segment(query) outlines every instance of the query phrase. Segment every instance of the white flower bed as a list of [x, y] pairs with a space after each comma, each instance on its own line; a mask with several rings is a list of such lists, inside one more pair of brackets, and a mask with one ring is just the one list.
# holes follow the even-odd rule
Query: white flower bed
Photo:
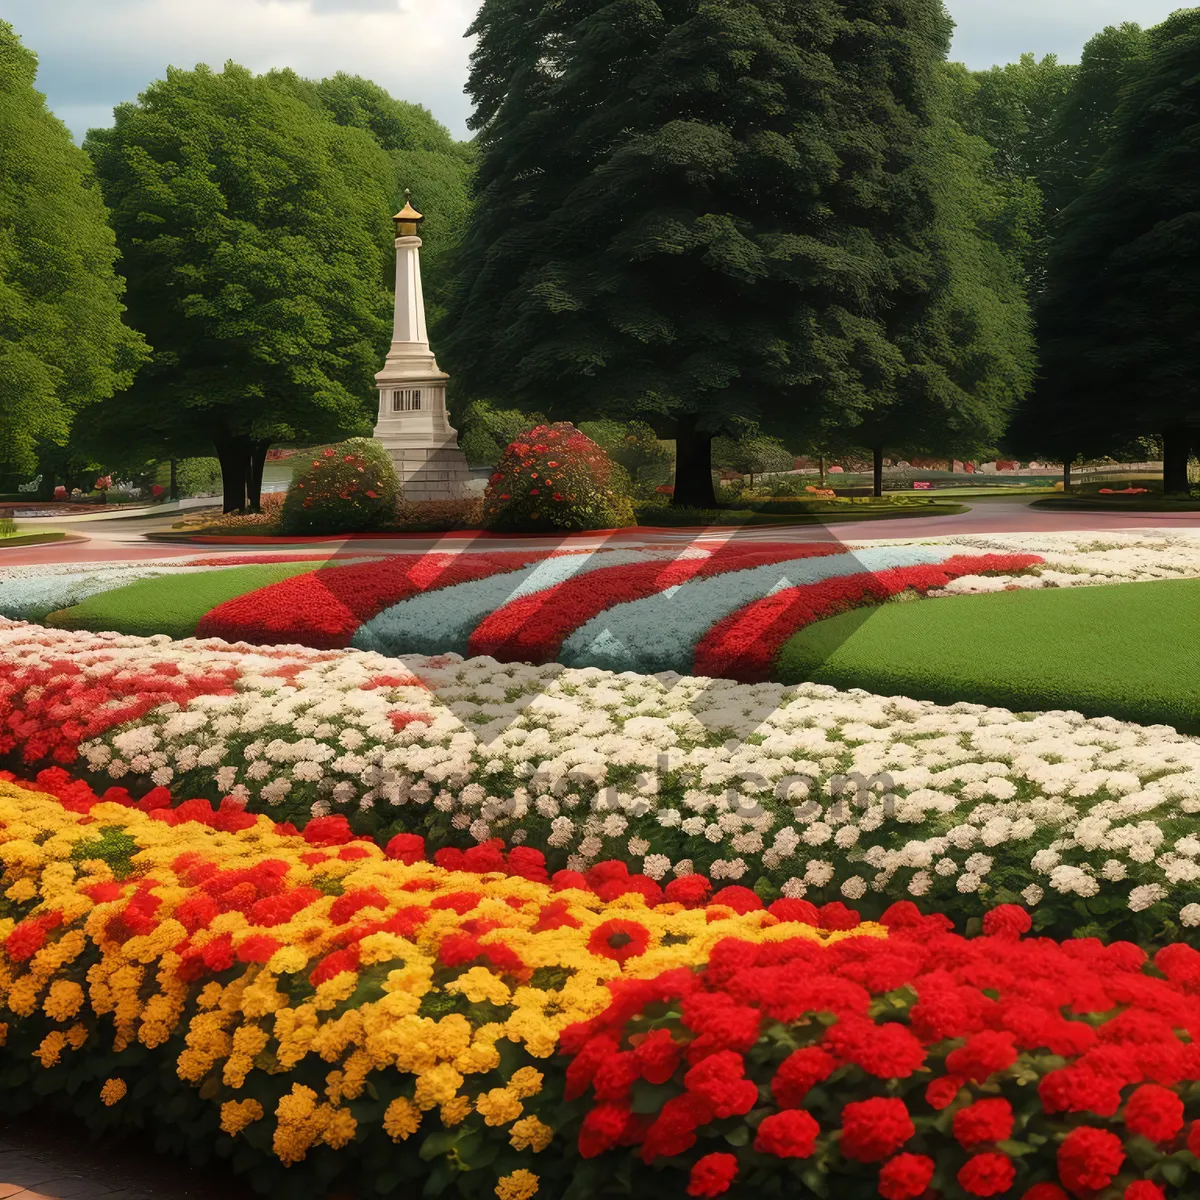
[[234, 693], [197, 697], [183, 711], [174, 703], [107, 731], [82, 746], [85, 764], [114, 781], [235, 795], [283, 820], [342, 811], [368, 828], [401, 827], [428, 834], [434, 844], [468, 844], [495, 836], [548, 849], [553, 865], [579, 868], [616, 856], [658, 879], [701, 870], [717, 881], [771, 882], [789, 895], [871, 901], [910, 897], [961, 910], [1019, 897], [1062, 929], [1134, 917], [1200, 927], [1200, 742], [1170, 730], [1058, 712], [1024, 716], [976, 705], [939, 705], [817, 686], [742, 685], [722, 680], [502, 664], [486, 658], [386, 658], [378, 654], [68, 633], [0, 622], [0, 663], [26, 670], [71, 658], [92, 683], [173, 662], [186, 676], [234, 665]]

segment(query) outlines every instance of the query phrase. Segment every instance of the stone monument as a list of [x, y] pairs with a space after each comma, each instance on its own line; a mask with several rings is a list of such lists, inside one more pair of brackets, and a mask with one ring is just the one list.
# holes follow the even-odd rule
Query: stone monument
[[469, 469], [455, 430], [449, 423], [445, 397], [448, 375], [440, 370], [428, 342], [419, 253], [422, 242], [417, 232], [423, 216], [412, 207], [408, 190], [404, 208], [395, 215], [397, 262], [393, 338], [383, 368], [375, 377], [379, 395], [378, 420], [373, 433], [393, 460], [406, 500], [462, 499], [468, 495]]

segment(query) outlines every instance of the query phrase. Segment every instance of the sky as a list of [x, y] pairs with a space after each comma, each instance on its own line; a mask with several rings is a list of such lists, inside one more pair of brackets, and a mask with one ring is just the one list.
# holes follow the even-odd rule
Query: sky
[[[38, 88], [79, 141], [89, 128], [111, 124], [113, 105], [135, 99], [149, 82], [164, 75], [167, 65], [190, 68], [202, 61], [218, 69], [230, 58], [257, 72], [289, 66], [305, 77], [322, 78], [341, 70], [370, 78], [396, 97], [425, 105], [457, 137], [466, 138], [471, 105], [464, 92], [471, 46], [464, 36], [481, 0], [0, 0], [0, 15], [39, 56]], [[951, 57], [975, 69], [1015, 60], [1023, 52], [1056, 53], [1062, 61], [1075, 62], [1089, 37], [1107, 25], [1131, 21], [1153, 26], [1182, 5], [1179, 0], [946, 0], [957, 25]]]

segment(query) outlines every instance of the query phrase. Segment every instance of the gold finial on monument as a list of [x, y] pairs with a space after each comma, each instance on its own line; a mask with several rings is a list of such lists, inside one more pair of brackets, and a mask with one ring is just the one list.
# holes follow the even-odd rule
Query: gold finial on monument
[[405, 207], [393, 217], [397, 237], [408, 237], [417, 236], [420, 222], [424, 220], [423, 216], [411, 206], [411, 192], [405, 188]]

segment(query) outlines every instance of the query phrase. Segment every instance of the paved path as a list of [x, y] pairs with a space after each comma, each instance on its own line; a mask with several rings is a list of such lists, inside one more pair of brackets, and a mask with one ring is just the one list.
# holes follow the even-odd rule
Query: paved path
[[227, 1172], [219, 1170], [194, 1170], [182, 1161], [153, 1154], [136, 1136], [115, 1144], [92, 1143], [83, 1127], [60, 1123], [58, 1118], [40, 1119], [33, 1116], [0, 1120], [0, 1200], [252, 1200], [252, 1193]]
[[[576, 535], [562, 539], [577, 549], [603, 545], [682, 545], [697, 541], [861, 541], [924, 538], [967, 534], [1134, 531], [1200, 532], [1200, 513], [1108, 513], [1035, 510], [1026, 500], [1000, 497], [965, 501], [972, 506], [965, 513], [942, 517], [836, 522], [822, 525], [699, 529], [628, 529], [606, 534]], [[259, 543], [179, 544], [146, 541], [146, 532], [168, 532], [176, 517], [153, 516], [82, 523], [72, 531], [87, 534], [88, 542], [56, 543], [0, 551], [0, 567], [107, 560], [152, 561], [207, 554], [248, 553], [268, 557], [287, 549], [279, 544], [265, 546]], [[347, 556], [426, 553], [434, 549], [445, 551], [520, 549], [544, 547], [555, 539], [454, 534], [373, 539], [369, 538], [296, 543], [291, 548]], [[58, 528], [73, 528], [63, 521]]]

